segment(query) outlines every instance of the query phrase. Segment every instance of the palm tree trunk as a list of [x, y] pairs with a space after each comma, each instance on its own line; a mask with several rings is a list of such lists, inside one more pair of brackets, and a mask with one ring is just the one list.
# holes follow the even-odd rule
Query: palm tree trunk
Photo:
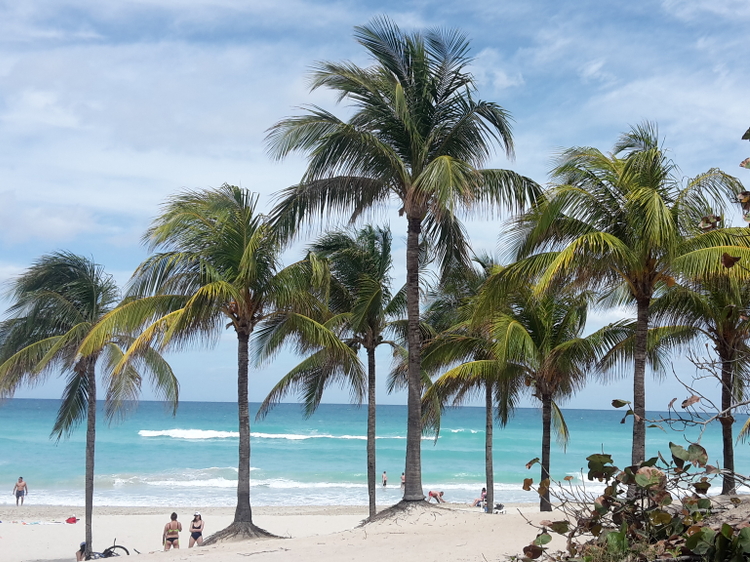
[[248, 350], [249, 334], [238, 332], [238, 407], [239, 429], [239, 460], [238, 475], [237, 504], [234, 523], [243, 522], [252, 524], [252, 512], [250, 502], [250, 430], [248, 396], [248, 371], [249, 359]]
[[96, 416], [96, 381], [95, 362], [88, 358], [84, 367], [88, 390], [86, 443], [85, 460], [85, 528], [86, 558], [93, 550], [92, 526], [93, 520], [93, 504], [95, 460]]
[[543, 425], [542, 442], [541, 473], [540, 482], [547, 481], [547, 489], [545, 493], [540, 495], [540, 511], [545, 512], [553, 511], [550, 501], [549, 487], [549, 474], [551, 447], [551, 430], [552, 408], [552, 397], [548, 394], [542, 394], [542, 421]]
[[421, 337], [419, 323], [419, 241], [421, 230], [421, 218], [408, 217], [406, 261], [407, 326], [408, 338], [408, 401], [406, 453], [405, 466], [405, 487], [403, 499], [407, 501], [424, 501], [421, 477], [421, 436], [422, 432], [421, 417]]
[[250, 539], [262, 537], [275, 537], [272, 534], [254, 525], [252, 521], [252, 511], [250, 503], [250, 429], [248, 395], [248, 374], [249, 356], [248, 352], [249, 332], [242, 333], [238, 329], [238, 409], [239, 431], [239, 463], [238, 470], [237, 503], [234, 520], [230, 526], [215, 533], [206, 539], [203, 544], [208, 545], [215, 544], [224, 540]]
[[492, 514], [494, 511], [494, 480], [493, 457], [493, 392], [494, 386], [492, 381], [487, 381], [485, 391], [486, 426], [485, 435], [485, 462], [486, 484], [486, 495], [487, 513]]
[[722, 373], [721, 378], [722, 382], [721, 401], [722, 411], [726, 413], [719, 418], [722, 428], [723, 460], [723, 476], [722, 495], [736, 494], [736, 488], [734, 471], [735, 467], [734, 462], [733, 436], [732, 431], [734, 420], [731, 411], [733, 399], [733, 366], [731, 358], [722, 358]]
[[369, 504], [369, 517], [374, 518], [377, 512], [376, 509], [376, 373], [375, 352], [375, 348], [367, 348], [368, 370], [368, 407], [367, 430], [367, 480]]
[[633, 410], [634, 414], [631, 463], [635, 465], [645, 460], [645, 450], [646, 430], [645, 417], [646, 413], [645, 404], [645, 379], [650, 297], [642, 297], [637, 299], [637, 313], [635, 339], [635, 343], [633, 395]]

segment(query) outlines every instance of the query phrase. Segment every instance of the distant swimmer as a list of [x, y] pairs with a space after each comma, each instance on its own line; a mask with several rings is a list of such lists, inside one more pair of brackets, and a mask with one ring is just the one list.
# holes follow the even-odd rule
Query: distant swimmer
[[20, 499], [20, 505], [23, 505], [24, 501], [24, 496], [29, 493], [27, 484], [22, 477], [19, 477], [17, 482], [14, 487], [12, 493], [16, 498], [16, 504], [18, 507]]
[[387, 475], [386, 471], [383, 471], [382, 478], [382, 486], [385, 487], [387, 486]]
[[445, 500], [443, 498], [444, 492], [442, 491], [438, 492], [432, 491], [430, 491], [428, 495], [428, 500], [427, 498], [428, 503], [433, 499], [435, 499], [436, 503], [445, 503]]
[[182, 525], [177, 520], [177, 515], [174, 511], [170, 517], [170, 521], [165, 525], [163, 533], [163, 542], [165, 551], [169, 550], [170, 548], [179, 549], [179, 534], [182, 530]]

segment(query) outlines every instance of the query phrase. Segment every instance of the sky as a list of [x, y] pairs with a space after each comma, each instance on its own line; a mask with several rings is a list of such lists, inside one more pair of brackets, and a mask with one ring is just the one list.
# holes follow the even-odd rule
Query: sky
[[[750, 4], [743, 0], [644, 0], [636, 2], [525, 0], [474, 0], [470, 2], [391, 1], [225, 0], [110, 0], [0, 1], [0, 282], [7, 282], [44, 254], [63, 249], [94, 258], [124, 287], [134, 269], [147, 255], [140, 238], [167, 198], [183, 189], [203, 189], [231, 183], [259, 193], [262, 209], [270, 209], [274, 193], [299, 181], [306, 162], [297, 156], [279, 162], [269, 159], [263, 142], [267, 129], [280, 119], [299, 113], [302, 105], [317, 104], [345, 116], [347, 111], [326, 91], [310, 92], [306, 74], [318, 60], [370, 62], [353, 37], [353, 28], [385, 14], [406, 31], [439, 27], [458, 28], [470, 38], [479, 98], [499, 103], [513, 116], [514, 161], [499, 152], [487, 167], [511, 168], [544, 184], [556, 153], [570, 146], [593, 146], [608, 152], [622, 132], [644, 121], [653, 121], [686, 179], [716, 166], [748, 182], [750, 178], [737, 164], [750, 154], [750, 144], [740, 138], [750, 124], [747, 30], [750, 25]], [[182, 400], [234, 401], [236, 397], [236, 338], [228, 331], [216, 347], [168, 356], [179, 379]], [[631, 397], [631, 382], [622, 379], [611, 384], [594, 383], [563, 405], [576, 408], [607, 408], [611, 399]], [[251, 371], [250, 400], [259, 401], [297, 359], [286, 352], [274, 362]], [[475, 251], [501, 252], [500, 221], [471, 218], [465, 221]], [[393, 228], [396, 281], [403, 280], [405, 221], [391, 211], [375, 218]], [[663, 383], [649, 383], [647, 407], [663, 410], [671, 398], [686, 396], [669, 372]], [[42, 386], [17, 392], [16, 397], [59, 398], [63, 381], [52, 378]], [[383, 387], [390, 357], [379, 354], [379, 403], [405, 404], [404, 393], [388, 395]], [[592, 326], [615, 320], [627, 312], [611, 311], [594, 316]], [[348, 402], [348, 390], [332, 388], [323, 401]], [[684, 360], [676, 363], [674, 372], [689, 381], [693, 370]], [[301, 242], [286, 253], [287, 262], [301, 257]], [[315, 228], [335, 226], [336, 216]], [[145, 400], [153, 396], [144, 386]]]

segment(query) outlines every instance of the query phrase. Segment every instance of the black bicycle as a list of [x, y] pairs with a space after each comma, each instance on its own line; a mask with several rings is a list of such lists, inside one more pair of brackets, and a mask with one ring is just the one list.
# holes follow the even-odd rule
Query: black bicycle
[[127, 548], [121, 545], [116, 545], [116, 537], [112, 545], [102, 552], [92, 552], [86, 560], [91, 560], [98, 559], [114, 557], [130, 554]]

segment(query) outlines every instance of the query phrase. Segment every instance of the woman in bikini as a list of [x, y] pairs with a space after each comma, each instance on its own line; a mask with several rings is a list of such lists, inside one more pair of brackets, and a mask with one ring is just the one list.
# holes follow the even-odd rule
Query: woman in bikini
[[191, 535], [189, 541], [189, 548], [191, 548], [197, 543], [200, 547], [203, 543], [203, 539], [202, 534], [204, 527], [204, 522], [199, 512], [195, 512], [194, 517], [191, 523], [190, 528]]
[[182, 525], [177, 520], [177, 514], [173, 512], [170, 517], [171, 520], [164, 526], [163, 537], [164, 550], [166, 551], [172, 548], [179, 549], [179, 534], [182, 530]]

